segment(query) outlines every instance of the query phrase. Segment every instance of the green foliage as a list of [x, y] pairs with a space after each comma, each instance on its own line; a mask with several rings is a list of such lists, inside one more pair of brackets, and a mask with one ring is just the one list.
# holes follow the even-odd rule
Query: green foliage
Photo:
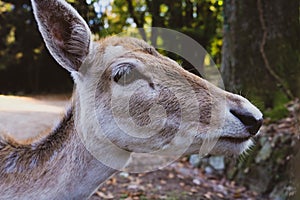
[[124, 200], [124, 199], [128, 198], [128, 194], [121, 194], [120, 200]]
[[272, 118], [271, 119], [272, 121], [276, 121], [285, 117], [289, 114], [289, 113], [285, 105], [289, 102], [289, 100], [286, 96], [286, 95], [281, 92], [276, 92], [274, 96], [275, 96], [274, 101], [274, 106], [275, 107], [266, 109], [264, 113], [266, 117]]
[[272, 91], [270, 92], [274, 93], [274, 97], [272, 93], [272, 100], [269, 101], [272, 102], [272, 105], [266, 106], [266, 103], [264, 99], [264, 95], [261, 96], [257, 95], [258, 92], [255, 89], [254, 92], [247, 96], [248, 99], [251, 99], [252, 103], [254, 103], [263, 113], [265, 118], [269, 118], [272, 121], [276, 121], [285, 117], [288, 115], [288, 111], [286, 105], [289, 101], [289, 100], [285, 94], [283, 92], [279, 91]]
[[[112, 5], [112, 10], [106, 13], [106, 18], [108, 26], [105, 30], [106, 33], [119, 33], [132, 27], [144, 28], [151, 27], [161, 27], [170, 28], [186, 34], [194, 39], [206, 49], [219, 64], [221, 62], [222, 28], [223, 19], [222, 14], [222, 9], [223, 1], [209, 0], [179, 0], [175, 1], [167, 0], [144, 0], [140, 1], [126, 0], [115, 0]], [[159, 39], [159, 35], [152, 34], [148, 35], [141, 33], [143, 38], [147, 37], [151, 39], [152, 44], [156, 44]]]
[[[80, 14], [88, 23], [96, 39], [109, 35], [119, 33], [125, 30], [128, 31], [135, 27], [161, 27], [170, 28], [184, 33], [190, 36], [202, 45], [212, 55], [216, 62], [220, 63], [222, 42], [221, 38], [222, 20], [222, 7], [223, 1], [211, 0], [142, 0], [138, 1], [128, 0], [117, 0], [104, 2], [100, 0], [66, 0], [71, 3]], [[32, 13], [30, 0], [0, 0], [0, 78], [0, 93], [7, 93], [23, 91], [26, 92], [44, 92], [55, 91], [54, 88], [58, 88], [58, 91], [71, 90], [71, 82], [67, 73], [53, 66], [57, 65], [46, 49], [42, 40]], [[154, 44], [164, 41], [165, 38], [151, 32], [140, 31], [141, 38], [147, 38]], [[56, 77], [58, 85], [55, 85], [50, 77]], [[173, 56], [175, 59], [180, 61], [180, 58]]]

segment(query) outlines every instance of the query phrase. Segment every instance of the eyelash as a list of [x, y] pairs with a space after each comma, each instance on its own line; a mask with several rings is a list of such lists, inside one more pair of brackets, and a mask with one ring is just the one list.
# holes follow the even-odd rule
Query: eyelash
[[134, 66], [130, 63], [121, 63], [123, 64], [119, 64], [118, 67], [117, 71], [113, 74], [113, 80], [118, 83], [118, 82], [124, 75], [129, 74], [132, 70]]
[[114, 68], [116, 69], [112, 74], [113, 80], [118, 84], [124, 86], [129, 84], [132, 83], [137, 80], [142, 79], [146, 80], [149, 84], [150, 88], [155, 89], [154, 83], [147, 77], [141, 73], [140, 73], [138, 69], [136, 69], [135, 65], [131, 63], [122, 63], [116, 66], [118, 67]]
[[117, 69], [115, 73], [113, 73], [113, 80], [120, 85], [127, 85], [135, 81], [136, 80], [140, 79], [144, 77], [136, 68], [132, 63], [122, 63], [117, 66]]

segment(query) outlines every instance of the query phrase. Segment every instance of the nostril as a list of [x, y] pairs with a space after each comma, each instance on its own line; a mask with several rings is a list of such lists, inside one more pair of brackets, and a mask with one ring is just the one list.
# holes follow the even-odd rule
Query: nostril
[[243, 112], [234, 110], [230, 110], [231, 113], [236, 117], [244, 124], [251, 135], [255, 135], [258, 131], [262, 125], [263, 121], [263, 119], [262, 118], [258, 119], [254, 117], [251, 113], [247, 112]]
[[244, 113], [233, 110], [230, 110], [231, 113], [241, 121], [244, 125], [249, 126], [250, 126], [256, 123], [257, 121], [253, 116], [251, 113], [247, 112]]

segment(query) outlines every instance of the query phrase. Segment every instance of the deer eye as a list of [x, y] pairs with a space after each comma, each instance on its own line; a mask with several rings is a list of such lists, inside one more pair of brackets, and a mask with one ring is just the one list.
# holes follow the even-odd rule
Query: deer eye
[[143, 78], [143, 76], [136, 68], [133, 64], [129, 63], [123, 63], [118, 65], [116, 70], [117, 71], [113, 72], [113, 80], [120, 85], [127, 85], [139, 79]]

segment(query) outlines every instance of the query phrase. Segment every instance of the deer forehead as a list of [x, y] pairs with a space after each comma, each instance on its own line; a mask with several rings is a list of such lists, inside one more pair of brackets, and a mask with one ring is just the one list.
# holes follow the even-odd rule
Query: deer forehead
[[128, 52], [128, 50], [126, 50], [123, 46], [117, 45], [119, 46], [114, 46], [110, 45], [106, 47], [103, 54], [103, 61], [110, 62], [114, 61], [117, 58], [122, 56]]
[[143, 62], [144, 63], [149, 65], [149, 63], [153, 66], [151, 67], [161, 64], [162, 60], [166, 64], [178, 65], [176, 62], [158, 53], [155, 48], [150, 45], [144, 41], [135, 38], [125, 37], [109, 37], [95, 44], [97, 50], [90, 53], [93, 54], [97, 54], [99, 58], [100, 58], [105, 62], [109, 64], [119, 58], [134, 58]]

